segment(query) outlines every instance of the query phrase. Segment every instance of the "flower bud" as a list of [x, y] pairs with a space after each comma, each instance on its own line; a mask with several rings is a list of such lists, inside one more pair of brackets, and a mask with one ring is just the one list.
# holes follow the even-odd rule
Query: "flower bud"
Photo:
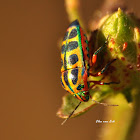
[[118, 59], [110, 66], [109, 70], [105, 76], [106, 76], [109, 81], [115, 81], [115, 82], [119, 81], [121, 82], [117, 86], [113, 86], [114, 90], [124, 90], [122, 89], [133, 87], [136, 82], [139, 79], [137, 78], [140, 68], [140, 31], [137, 25], [137, 21], [130, 15], [126, 14], [119, 8], [118, 7], [118, 11], [109, 16], [106, 20], [101, 26], [98, 32], [96, 45], [101, 47], [108, 37], [108, 43], [106, 51], [102, 59], [104, 59], [106, 63], [111, 60], [114, 59]]

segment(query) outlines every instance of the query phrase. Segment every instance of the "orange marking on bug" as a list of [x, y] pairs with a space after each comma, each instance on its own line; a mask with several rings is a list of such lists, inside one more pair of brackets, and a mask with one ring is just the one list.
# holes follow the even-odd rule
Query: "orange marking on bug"
[[83, 76], [84, 84], [85, 85], [83, 90], [87, 91], [88, 89], [87, 78], [88, 76], [86, 71]]
[[123, 51], [125, 51], [128, 45], [126, 41], [123, 45]]
[[111, 38], [110, 42], [111, 41], [114, 46], [115, 43], [114, 38]]
[[77, 98], [81, 101], [83, 101], [79, 95], [76, 95]]
[[87, 100], [86, 99], [83, 95], [82, 98], [83, 100]]
[[99, 77], [101, 74], [101, 72], [98, 72]]
[[97, 59], [97, 55], [93, 55], [92, 60], [93, 66], [95, 64]]

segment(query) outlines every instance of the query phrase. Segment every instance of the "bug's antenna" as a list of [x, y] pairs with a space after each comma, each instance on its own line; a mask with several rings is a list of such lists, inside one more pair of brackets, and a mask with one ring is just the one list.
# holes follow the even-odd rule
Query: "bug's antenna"
[[79, 103], [71, 113], [68, 117], [69, 118], [67, 118], [60, 124], [62, 125], [72, 116], [75, 111], [79, 106], [81, 103], [80, 101]]
[[118, 105], [109, 104], [105, 103], [101, 103], [95, 100], [94, 101], [90, 95], [91, 100], [98, 104], [100, 104], [106, 106], [120, 106]]

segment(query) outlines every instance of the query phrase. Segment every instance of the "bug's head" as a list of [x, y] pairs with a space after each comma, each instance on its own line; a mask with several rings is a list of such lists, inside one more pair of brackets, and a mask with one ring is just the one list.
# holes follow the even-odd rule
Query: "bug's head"
[[74, 94], [74, 98], [75, 97], [81, 101], [86, 102], [89, 100], [89, 92], [87, 91], [81, 91], [81, 92]]

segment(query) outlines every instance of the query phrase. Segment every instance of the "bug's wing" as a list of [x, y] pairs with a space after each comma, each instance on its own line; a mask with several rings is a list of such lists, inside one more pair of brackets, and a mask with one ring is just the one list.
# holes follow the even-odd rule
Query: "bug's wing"
[[81, 33], [81, 28], [78, 21], [76, 20], [70, 24], [69, 28], [68, 28], [63, 40], [62, 44], [61, 55], [61, 61], [62, 65], [61, 72], [71, 69], [73, 69], [79, 67], [83, 67], [84, 65], [84, 55], [82, 47], [81, 35], [80, 31]]

